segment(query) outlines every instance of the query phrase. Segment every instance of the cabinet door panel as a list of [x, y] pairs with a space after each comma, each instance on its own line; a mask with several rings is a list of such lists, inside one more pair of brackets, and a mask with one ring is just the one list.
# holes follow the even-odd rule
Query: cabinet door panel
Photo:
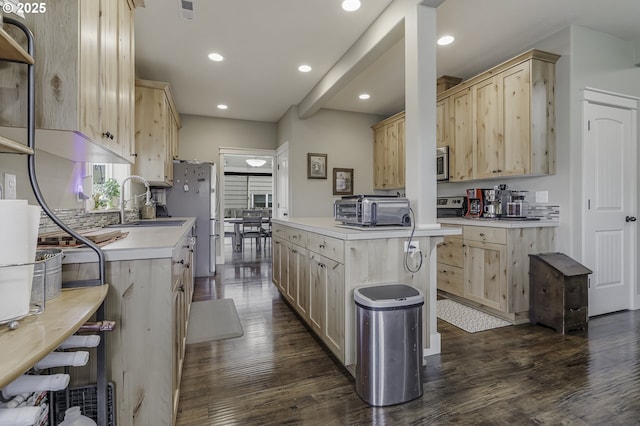
[[326, 320], [325, 337], [324, 341], [336, 356], [342, 361], [344, 360], [344, 265], [326, 258], [322, 258], [326, 266], [324, 269], [325, 273], [326, 303], [325, 301], [326, 312], [325, 316]]
[[526, 174], [530, 172], [529, 160], [531, 149], [531, 144], [530, 77], [530, 61], [502, 72], [502, 77], [504, 93], [503, 97], [504, 111], [509, 113], [504, 116], [504, 164], [502, 175], [505, 176]]
[[450, 148], [450, 181], [463, 181], [472, 179], [473, 167], [474, 136], [473, 127], [473, 112], [471, 94], [471, 89], [466, 89], [452, 96], [452, 111], [453, 131]]
[[379, 127], [374, 130], [374, 157], [373, 161], [374, 167], [374, 189], [384, 189], [384, 168], [385, 148], [386, 132], [384, 127]]
[[325, 317], [326, 289], [326, 266], [321, 260], [321, 256], [314, 254], [310, 254], [309, 259], [309, 284], [310, 288], [309, 313], [309, 322], [312, 329], [318, 336], [323, 336], [324, 332]]
[[281, 240], [273, 238], [272, 243], [272, 282], [276, 287], [280, 288], [281, 278], [281, 256], [282, 245]]
[[296, 289], [295, 306], [301, 316], [306, 320], [308, 320], [309, 302], [309, 261], [307, 251], [299, 247], [296, 254], [296, 276], [295, 283]]
[[474, 169], [475, 178], [480, 179], [498, 176], [502, 171], [504, 161], [503, 154], [504, 150], [502, 128], [502, 85], [499, 78], [493, 77], [477, 84], [475, 93], [476, 111], [476, 161]]
[[449, 136], [450, 132], [449, 127], [450, 123], [449, 114], [449, 97], [437, 102], [436, 111], [436, 147], [446, 147], [450, 145]]
[[469, 299], [495, 309], [503, 311], [507, 311], [506, 260], [506, 246], [495, 244], [472, 242], [465, 241], [464, 296]]

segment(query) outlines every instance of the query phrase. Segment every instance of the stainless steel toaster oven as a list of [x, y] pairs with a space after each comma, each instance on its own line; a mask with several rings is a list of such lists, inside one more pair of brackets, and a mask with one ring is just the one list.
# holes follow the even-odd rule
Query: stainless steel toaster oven
[[351, 196], [345, 196], [341, 199], [334, 202], [334, 216], [335, 220], [346, 225], [363, 226], [373, 226], [386, 225], [407, 226], [411, 226], [410, 208], [409, 199], [393, 196], [366, 195], [355, 195]]

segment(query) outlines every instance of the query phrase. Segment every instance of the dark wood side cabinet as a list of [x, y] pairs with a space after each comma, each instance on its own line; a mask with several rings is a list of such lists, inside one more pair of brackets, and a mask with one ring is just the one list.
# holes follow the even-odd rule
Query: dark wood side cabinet
[[564, 254], [560, 253], [543, 253], [541, 254], [530, 254], [530, 307], [529, 314], [532, 325], [538, 323], [550, 327], [563, 334], [572, 330], [586, 329], [588, 321], [588, 276], [592, 271]]

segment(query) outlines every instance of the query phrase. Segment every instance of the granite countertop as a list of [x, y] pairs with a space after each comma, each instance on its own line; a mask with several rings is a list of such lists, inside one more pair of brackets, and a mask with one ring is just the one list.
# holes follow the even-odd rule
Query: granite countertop
[[[195, 217], [173, 217], [156, 219], [156, 221], [171, 220], [186, 220], [181, 226], [173, 226], [117, 227], [110, 227], [129, 234], [125, 237], [102, 247], [106, 261], [115, 261], [172, 257], [174, 248], [183, 237], [192, 230], [195, 223]], [[94, 251], [89, 248], [68, 248], [63, 249], [64, 257], [63, 264], [97, 262], [97, 256]]]
[[[324, 217], [308, 217], [306, 218], [272, 219], [272, 223], [288, 226], [307, 231], [313, 232], [343, 240], [362, 240], [373, 239], [402, 238], [409, 237], [412, 227], [392, 226], [367, 227], [361, 228], [353, 226], [343, 225], [332, 218]], [[429, 237], [460, 234], [461, 231], [448, 228], [441, 228], [439, 223], [421, 226], [415, 228], [414, 237]]]
[[471, 226], [478, 226], [502, 228], [524, 228], [547, 227], [558, 227], [560, 223], [556, 220], [511, 220], [499, 219], [477, 218], [471, 218], [458, 217], [454, 218], [439, 218], [437, 219], [440, 224]]

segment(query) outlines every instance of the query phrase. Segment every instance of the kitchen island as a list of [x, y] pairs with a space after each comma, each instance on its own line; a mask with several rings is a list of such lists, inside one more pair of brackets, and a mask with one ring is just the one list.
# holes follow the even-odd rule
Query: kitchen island
[[342, 364], [354, 375], [356, 359], [356, 323], [353, 290], [358, 287], [395, 283], [410, 285], [422, 291], [426, 300], [423, 309], [423, 356], [440, 353], [440, 338], [436, 328], [436, 313], [435, 246], [443, 240], [443, 236], [460, 234], [460, 229], [442, 229], [439, 224], [416, 228], [413, 233], [412, 244], [420, 250], [406, 254], [404, 248], [413, 230], [409, 227], [386, 226], [362, 228], [341, 225], [330, 218], [292, 218], [285, 220], [273, 219], [273, 282], [284, 298]]
[[[192, 236], [195, 218], [169, 218], [173, 220], [184, 219], [180, 226], [152, 226], [115, 228], [129, 235], [103, 247], [106, 260], [106, 278], [110, 285], [105, 304], [105, 318], [117, 322], [114, 331], [105, 334], [107, 341], [107, 379], [114, 384], [115, 393], [116, 425], [127, 426], [137, 424], [174, 425], [179, 398], [179, 391], [189, 315], [193, 291], [193, 265], [195, 242]], [[63, 282], [96, 278], [98, 265], [94, 253], [87, 248], [64, 249]], [[79, 385], [94, 382], [90, 368], [74, 368], [72, 380]]]
[[555, 229], [560, 223], [556, 220], [519, 220], [452, 218], [442, 218], [437, 220], [446, 227], [460, 230], [462, 234], [445, 237], [443, 242], [437, 247], [437, 287], [440, 295], [470, 306], [506, 320], [514, 324], [529, 322], [529, 254], [535, 254], [555, 251]]

